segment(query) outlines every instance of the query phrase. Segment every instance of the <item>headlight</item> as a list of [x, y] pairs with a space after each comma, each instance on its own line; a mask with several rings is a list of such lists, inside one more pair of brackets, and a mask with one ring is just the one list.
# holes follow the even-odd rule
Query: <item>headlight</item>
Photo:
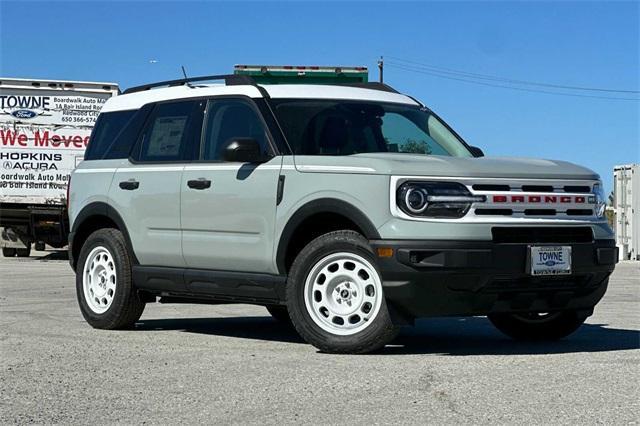
[[599, 218], [603, 217], [605, 212], [606, 206], [606, 200], [603, 187], [601, 181], [593, 185], [593, 192], [595, 199], [595, 212], [597, 217]]
[[485, 202], [486, 196], [480, 196], [472, 195], [464, 185], [452, 182], [428, 182], [410, 181], [404, 183], [397, 188], [397, 204], [400, 209], [408, 215], [416, 217], [447, 218], [459, 218], [464, 216], [474, 202]]

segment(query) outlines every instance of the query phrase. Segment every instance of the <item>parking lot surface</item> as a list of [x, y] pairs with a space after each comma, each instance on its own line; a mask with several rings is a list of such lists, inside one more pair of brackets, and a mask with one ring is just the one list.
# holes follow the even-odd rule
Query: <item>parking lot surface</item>
[[70, 424], [141, 423], [168, 424], [182, 423], [255, 424], [299, 423], [358, 424], [407, 423], [414, 424], [493, 423], [575, 423], [632, 424], [640, 421], [640, 263], [619, 263], [610, 283], [609, 291], [595, 313], [577, 333], [567, 339], [551, 343], [516, 343], [496, 332], [484, 317], [420, 320], [415, 328], [406, 328], [392, 345], [376, 355], [349, 356], [327, 355], [304, 343], [292, 330], [272, 320], [264, 308], [245, 305], [148, 305], [134, 331], [97, 331], [85, 323], [76, 305], [74, 277], [62, 252], [38, 252], [29, 259], [0, 259], [0, 424], [37, 422]]

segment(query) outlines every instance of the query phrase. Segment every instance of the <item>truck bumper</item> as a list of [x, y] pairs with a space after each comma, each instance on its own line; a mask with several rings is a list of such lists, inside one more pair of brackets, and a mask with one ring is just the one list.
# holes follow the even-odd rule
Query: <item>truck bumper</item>
[[506, 244], [489, 241], [466, 241], [372, 240], [371, 244], [377, 254], [379, 248], [393, 248], [392, 257], [378, 257], [378, 263], [382, 276], [385, 296], [390, 304], [408, 317], [487, 315], [493, 313], [526, 312], [547, 312], [563, 310], [579, 310], [589, 316], [606, 291], [609, 276], [614, 268], [618, 258], [614, 240], [596, 240], [591, 242], [554, 244], [572, 247], [572, 275], [545, 277], [532, 277], [527, 271], [530, 244]]

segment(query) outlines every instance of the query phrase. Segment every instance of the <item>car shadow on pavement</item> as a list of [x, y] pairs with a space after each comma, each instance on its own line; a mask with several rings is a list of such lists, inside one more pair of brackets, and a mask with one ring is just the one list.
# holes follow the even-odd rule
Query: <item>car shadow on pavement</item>
[[[619, 350], [640, 349], [640, 331], [636, 330], [610, 328], [604, 324], [584, 324], [577, 332], [565, 339], [549, 342], [521, 342], [512, 340], [498, 332], [485, 317], [467, 317], [465, 318], [443, 318], [425, 319], [417, 321], [415, 327], [404, 327], [397, 338], [377, 354], [443, 354], [456, 356], [473, 355], [505, 355], [514, 354], [527, 355], [615, 351]], [[215, 318], [169, 319], [139, 320], [134, 329], [150, 331], [175, 330], [187, 332], [221, 336], [292, 343], [304, 343], [292, 327], [278, 322], [269, 317], [219, 317]]]
[[47, 251], [45, 255], [36, 257], [36, 259], [40, 261], [59, 260], [63, 260], [68, 261], [69, 259], [68, 251], [64, 250], [58, 250], [54, 251]]
[[181, 319], [162, 319], [140, 320], [135, 324], [135, 330], [158, 331], [174, 330], [195, 333], [231, 337], [292, 343], [304, 343], [304, 341], [291, 326], [278, 322], [270, 317], [228, 317]]
[[444, 354], [457, 356], [472, 355], [504, 355], [515, 354], [525, 355], [612, 351], [634, 349], [640, 349], [640, 330], [610, 328], [605, 324], [584, 324], [578, 331], [566, 338], [557, 341], [533, 342], [515, 341], [505, 336], [495, 329], [486, 317], [466, 317], [464, 318], [436, 318], [419, 320], [413, 328], [405, 328], [394, 342], [385, 348], [383, 353], [394, 354]]

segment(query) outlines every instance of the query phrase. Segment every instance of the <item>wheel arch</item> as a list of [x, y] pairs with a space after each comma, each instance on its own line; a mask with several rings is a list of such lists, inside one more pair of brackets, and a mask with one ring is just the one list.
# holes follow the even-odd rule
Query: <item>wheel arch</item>
[[279, 238], [276, 256], [276, 262], [279, 273], [286, 274], [292, 262], [292, 256], [298, 252], [307, 243], [316, 237], [330, 231], [341, 229], [351, 229], [361, 233], [366, 239], [379, 239], [380, 235], [371, 221], [360, 209], [345, 201], [333, 198], [321, 198], [309, 202], [303, 205], [290, 217]]
[[99, 229], [108, 228], [115, 228], [122, 232], [129, 251], [132, 255], [134, 264], [138, 264], [125, 223], [120, 214], [112, 207], [106, 203], [102, 202], [94, 202], [87, 205], [79, 212], [74, 221], [69, 238], [69, 258], [71, 266], [75, 271], [80, 251], [84, 243], [91, 233]]

